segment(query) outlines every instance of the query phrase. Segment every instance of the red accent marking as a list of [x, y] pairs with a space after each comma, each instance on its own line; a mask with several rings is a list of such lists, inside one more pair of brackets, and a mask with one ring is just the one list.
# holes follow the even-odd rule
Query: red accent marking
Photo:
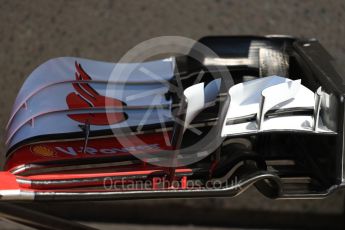
[[0, 190], [11, 190], [20, 189], [20, 187], [16, 180], [16, 176], [14, 175], [9, 172], [0, 172]]
[[[183, 176], [181, 179], [181, 187], [182, 189], [186, 189], [187, 187], [187, 176]], [[178, 171], [177, 169], [176, 172]]]
[[[66, 100], [69, 109], [76, 109], [101, 108], [113, 107], [117, 108], [121, 108], [125, 103], [120, 100], [113, 98], [106, 97], [101, 95], [87, 83], [72, 83], [72, 85], [76, 91], [71, 93], [67, 95]], [[112, 113], [97, 113], [75, 114], [68, 114], [69, 117], [74, 120], [81, 123], [88, 123], [92, 125], [109, 125], [118, 123], [123, 121], [127, 119], [126, 113], [122, 112], [114, 112]], [[84, 70], [81, 65], [76, 62], [75, 64], [76, 70], [76, 80], [83, 80], [87, 81], [92, 79]]]
[[109, 125], [118, 123], [126, 119], [125, 118], [123, 115], [123, 113], [107, 113], [109, 114], [103, 113], [88, 113], [84, 114], [69, 114], [68, 116], [72, 119], [81, 123], [88, 123], [92, 125], [101, 125], [99, 126], [105, 125]]

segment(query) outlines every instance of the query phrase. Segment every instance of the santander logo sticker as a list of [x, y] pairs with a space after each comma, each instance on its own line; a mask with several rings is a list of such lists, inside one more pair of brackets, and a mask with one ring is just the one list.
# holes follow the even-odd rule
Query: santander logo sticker
[[[75, 73], [75, 77], [77, 81], [85, 81], [78, 83], [72, 83], [73, 87], [76, 91], [67, 95], [66, 100], [69, 109], [75, 110], [78, 109], [85, 109], [102, 108], [106, 108], [106, 105], [121, 109], [125, 104], [123, 101], [114, 98], [106, 97], [101, 95], [86, 82], [93, 79], [87, 74], [79, 63], [75, 62], [76, 71]], [[67, 114], [70, 118], [78, 122], [83, 124], [88, 123], [91, 125], [110, 125], [114, 124], [119, 123], [127, 119], [127, 114], [123, 112], [114, 112], [110, 113], [100, 112], [88, 112], [90, 113], [71, 114]]]

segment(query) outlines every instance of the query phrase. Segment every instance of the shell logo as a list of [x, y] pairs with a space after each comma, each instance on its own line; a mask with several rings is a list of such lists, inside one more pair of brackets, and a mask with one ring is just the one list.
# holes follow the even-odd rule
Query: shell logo
[[46, 146], [42, 145], [36, 145], [32, 147], [31, 146], [31, 151], [36, 154], [40, 156], [47, 157], [54, 157], [56, 156], [56, 152], [52, 149]]

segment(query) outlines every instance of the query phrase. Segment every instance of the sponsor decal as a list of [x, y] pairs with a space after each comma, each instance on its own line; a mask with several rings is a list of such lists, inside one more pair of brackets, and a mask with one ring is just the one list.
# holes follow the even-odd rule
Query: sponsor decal
[[35, 154], [36, 154], [40, 156], [47, 157], [56, 157], [56, 152], [51, 148], [44, 145], [35, 145], [31, 147], [31, 151]]
[[[125, 153], [129, 153], [134, 154], [132, 153], [151, 152], [159, 151], [161, 150], [159, 144], [150, 144], [148, 145], [142, 145], [126, 147], [119, 148], [117, 147], [104, 148], [92, 147], [87, 147], [85, 151], [85, 154], [93, 155], [96, 154], [108, 154]], [[70, 147], [72, 146], [62, 147], [56, 146], [55, 149], [60, 153], [73, 156], [78, 156], [78, 155], [83, 153], [83, 148], [82, 146], [78, 147]]]
[[[82, 109], [103, 108], [111, 106], [112, 107], [121, 108], [126, 104], [120, 100], [114, 98], [106, 97], [100, 94], [93, 88], [89, 84], [84, 82], [79, 83], [72, 83], [73, 87], [76, 91], [67, 95], [66, 100], [69, 109]], [[109, 125], [119, 123], [127, 119], [127, 114], [123, 112], [101, 113], [94, 112], [90, 113], [76, 114], [67, 114], [70, 118], [78, 122], [83, 124], [88, 123], [91, 125]], [[85, 71], [80, 64], [76, 62], [75, 64], [76, 70], [75, 77], [77, 81], [91, 81], [92, 79]]]

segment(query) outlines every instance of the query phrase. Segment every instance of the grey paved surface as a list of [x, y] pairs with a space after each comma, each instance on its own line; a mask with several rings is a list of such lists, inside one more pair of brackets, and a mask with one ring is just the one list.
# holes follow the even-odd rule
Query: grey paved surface
[[[98, 223], [90, 223], [84, 222], [86, 223], [81, 223], [100, 230], [118, 229], [131, 230], [162, 230], [160, 229], [169, 230], [226, 230], [224, 229], [231, 230], [241, 230], [236, 228], [233, 228], [229, 229], [229, 228], [207, 227], [196, 227], [191, 225], [183, 226], [177, 226], [171, 225], [173, 226], [155, 225], [148, 225], [142, 226], [144, 225], [126, 224], [120, 224]], [[2, 222], [0, 221], [1, 230], [34, 230], [33, 228], [21, 226], [21, 225], [11, 222]], [[254, 230], [256, 229], [251, 229]]]
[[[4, 126], [17, 92], [27, 75], [42, 62], [53, 57], [64, 56], [76, 56], [107, 61], [116, 61], [129, 49], [140, 42], [153, 37], [164, 35], [179, 35], [197, 39], [205, 35], [266, 34], [288, 34], [305, 37], [317, 37], [336, 59], [345, 64], [345, 0], [327, 0], [287, 1], [283, 0], [271, 1], [183, 1], [172, 0], [164, 1], [159, 0], [139, 1], [132, 0], [116, 1], [93, 1], [79, 0], [75, 1], [49, 0], [12, 0], [8, 1], [0, 0], [0, 126], [3, 135]], [[343, 194], [338, 193], [325, 200], [293, 201], [272, 201], [263, 197], [254, 190], [250, 191], [234, 199], [203, 199], [195, 201], [182, 201], [193, 206], [206, 207], [216, 205], [225, 209], [246, 210], [264, 210], [327, 213], [340, 213], [343, 209]], [[161, 202], [165, 203], [181, 201], [150, 201], [149, 203], [159, 206]], [[148, 205], [148, 200], [143, 202], [137, 201], [143, 206]], [[138, 229], [133, 227], [128, 229]]]

